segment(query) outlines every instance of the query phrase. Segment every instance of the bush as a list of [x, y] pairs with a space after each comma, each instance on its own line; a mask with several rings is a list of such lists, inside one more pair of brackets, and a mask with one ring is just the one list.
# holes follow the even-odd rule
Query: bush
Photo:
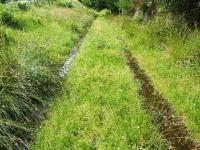
[[7, 0], [0, 0], [0, 3], [4, 3], [3, 4], [7, 2]]
[[107, 9], [103, 9], [100, 13], [100, 16], [106, 16], [111, 14], [111, 11]]
[[20, 18], [16, 18], [13, 13], [10, 12], [6, 10], [4, 11], [0, 14], [0, 19], [3, 24], [10, 27], [18, 29], [23, 29], [25, 25], [25, 24], [24, 20]]
[[11, 25], [10, 24], [12, 23], [14, 16], [13, 14], [7, 11], [3, 11], [1, 14], [1, 20], [3, 24]]
[[66, 2], [66, 7], [71, 8], [73, 7], [72, 2], [73, 1], [69, 0]]
[[72, 8], [73, 6], [72, 2], [73, 1], [69, 0], [65, 2], [58, 2], [57, 5], [59, 7], [68, 8]]
[[30, 9], [30, 6], [25, 3], [18, 3], [18, 6], [20, 10], [26, 11]]
[[186, 19], [189, 24], [190, 22], [190, 25], [194, 24], [196, 22], [200, 23], [200, 17], [199, 12], [200, 14], [199, 0], [189, 0], [191, 1], [183, 0], [163, 0], [162, 3], [165, 7], [166, 9], [175, 14], [177, 14], [181, 15]]
[[118, 0], [80, 0], [84, 5], [94, 8], [98, 10], [101, 10], [106, 8], [111, 10], [112, 11], [118, 11]]

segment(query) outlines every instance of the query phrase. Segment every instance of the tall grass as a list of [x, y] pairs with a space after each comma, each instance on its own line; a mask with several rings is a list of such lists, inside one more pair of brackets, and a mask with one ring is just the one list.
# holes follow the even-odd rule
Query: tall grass
[[[30, 16], [25, 14], [28, 13], [24, 11], [27, 11], [32, 8], [28, 4], [24, 5], [26, 4], [14, 3], [10, 3], [12, 4], [0, 5], [0, 21], [2, 25], [15, 29], [22, 30], [29, 30], [34, 27], [38, 27], [41, 23], [39, 19], [37, 18], [30, 17]], [[29, 12], [31, 12], [30, 10]]]
[[159, 149], [163, 149], [159, 135], [156, 132], [151, 122], [151, 117], [145, 114], [137, 94], [137, 85], [133, 82], [132, 75], [123, 57], [122, 47], [118, 39], [121, 35], [123, 33], [118, 25], [118, 22], [113, 21], [114, 17], [109, 18], [99, 17], [94, 23], [83, 44], [80, 50], [80, 52], [66, 80], [65, 93], [56, 100], [51, 107], [49, 114], [49, 118], [41, 127], [38, 132], [32, 149], [39, 150], [88, 149], [98, 149], [102, 150], [113, 149], [135, 149], [133, 150], [146, 149], [150, 150]]
[[[138, 45], [145, 42], [145, 46], [148, 46], [151, 50], [154, 49], [163, 51], [167, 50], [167, 51], [173, 60], [174, 64], [175, 63], [179, 61], [182, 60], [182, 63], [186, 63], [183, 61], [191, 60], [190, 64], [191, 63], [198, 63], [196, 59], [196, 55], [199, 55], [199, 44], [196, 42], [200, 40], [200, 35], [198, 29], [193, 30], [187, 27], [186, 22], [185, 24], [182, 18], [179, 18], [168, 15], [164, 15], [166, 16], [158, 16], [154, 19], [148, 22], [143, 22], [131, 21], [129, 20], [126, 26], [125, 27], [129, 36], [132, 36], [132, 38], [139, 39], [134, 43]], [[192, 62], [192, 59], [195, 59], [194, 62]], [[142, 39], [143, 36], [143, 41]]]
[[[67, 56], [70, 50], [77, 42], [86, 30], [88, 25], [93, 19], [93, 14], [83, 9], [64, 9], [55, 7], [43, 8], [45, 7], [37, 8], [33, 7], [29, 10], [11, 9], [10, 6], [0, 6], [4, 9], [0, 10], [1, 21], [0, 38], [0, 149], [21, 149], [27, 146], [27, 142], [31, 139], [32, 132], [34, 128], [44, 116], [45, 111], [52, 96], [54, 96], [62, 89], [62, 81], [58, 74], [59, 69]], [[22, 30], [17, 30], [20, 28], [15, 28], [15, 19], [24, 23]]]
[[180, 18], [175, 18], [169, 15], [163, 16], [158, 16], [154, 19], [148, 22], [143, 22], [132, 19], [125, 19], [123, 27], [126, 31], [128, 36], [127, 41], [135, 56], [137, 57], [141, 64], [152, 79], [156, 87], [170, 102], [179, 115], [183, 117], [184, 120], [194, 136], [200, 141], [200, 127], [199, 129], [200, 119], [199, 115], [200, 97], [200, 75], [199, 77], [200, 69], [200, 56], [199, 58], [200, 50], [200, 46], [198, 41], [200, 40], [200, 33], [199, 29], [192, 30], [185, 25], [184, 21]]

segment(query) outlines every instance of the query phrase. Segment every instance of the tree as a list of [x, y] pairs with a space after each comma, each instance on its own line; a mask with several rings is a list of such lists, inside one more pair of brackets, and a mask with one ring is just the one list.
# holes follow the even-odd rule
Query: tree
[[191, 1], [187, 0], [162, 0], [161, 2], [165, 7], [166, 9], [176, 15], [179, 15], [183, 16], [186, 20], [190, 24], [194, 25], [196, 23], [200, 23], [200, 1], [198, 0], [189, 0]]
[[133, 0], [119, 0], [118, 3], [118, 8], [121, 13], [126, 14], [135, 13], [136, 9], [135, 11], [135, 1]]
[[118, 0], [80, 0], [83, 4], [96, 9], [99, 10], [107, 8], [114, 12], [115, 11], [119, 10], [118, 9], [118, 7], [117, 3], [118, 5]]
[[8, 0], [0, 0], [0, 4], [1, 3], [5, 4]]

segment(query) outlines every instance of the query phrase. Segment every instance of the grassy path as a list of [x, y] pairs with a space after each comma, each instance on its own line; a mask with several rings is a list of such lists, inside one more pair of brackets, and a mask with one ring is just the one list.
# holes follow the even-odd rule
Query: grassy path
[[117, 37], [123, 33], [117, 24], [108, 19], [102, 18], [98, 18], [94, 23], [84, 42], [79, 54], [66, 80], [66, 85], [64, 94], [53, 103], [49, 113], [49, 119], [42, 125], [37, 134], [32, 149], [37, 150], [52, 150], [85, 149], [83, 150], [92, 149], [108, 150], [111, 149], [115, 150], [118, 149], [124, 150], [129, 149], [149, 149], [147, 150], [163, 149], [159, 135], [156, 132], [151, 122], [151, 118], [143, 109], [137, 94], [137, 83], [133, 81], [132, 76], [123, 56], [123, 52]]

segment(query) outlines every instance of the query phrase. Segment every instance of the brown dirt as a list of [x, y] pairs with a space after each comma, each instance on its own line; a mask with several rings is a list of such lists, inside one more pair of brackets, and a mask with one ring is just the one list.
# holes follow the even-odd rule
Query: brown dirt
[[160, 132], [165, 140], [170, 143], [169, 149], [178, 150], [195, 150], [199, 149], [196, 142], [192, 139], [190, 133], [181, 118], [177, 116], [168, 102], [158, 91], [156, 91], [151, 81], [143, 69], [141, 69], [137, 60], [128, 50], [125, 50], [124, 52], [127, 59], [127, 62], [133, 72], [134, 72], [135, 76], [141, 83], [140, 95], [142, 96], [144, 100], [144, 104], [147, 109], [149, 109], [153, 116], [154, 122], [158, 127]]

